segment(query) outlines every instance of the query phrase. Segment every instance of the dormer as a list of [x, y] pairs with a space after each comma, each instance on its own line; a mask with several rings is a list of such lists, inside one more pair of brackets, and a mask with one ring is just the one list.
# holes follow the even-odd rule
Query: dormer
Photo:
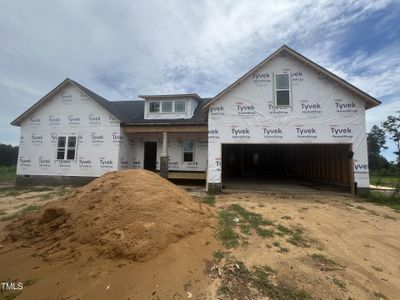
[[178, 94], [174, 95], [144, 95], [138, 96], [145, 100], [144, 111], [144, 119], [191, 119], [198, 104], [201, 99], [197, 94]]

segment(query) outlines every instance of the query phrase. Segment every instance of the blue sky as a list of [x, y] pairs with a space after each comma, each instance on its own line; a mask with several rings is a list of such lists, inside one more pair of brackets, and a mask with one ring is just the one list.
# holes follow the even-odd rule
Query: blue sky
[[[384, 121], [387, 115], [400, 110], [400, 1], [378, 0], [336, 1], [269, 1], [263, 0], [241, 1], [186, 1], [170, 0], [164, 1], [106, 0], [32, 1], [13, 0], [0, 2], [0, 142], [17, 145], [19, 138], [19, 129], [8, 125], [11, 121], [68, 76], [110, 100], [136, 99], [139, 94], [195, 92], [205, 97], [212, 97], [283, 44], [287, 44], [294, 49], [375, 97], [384, 102], [381, 106], [367, 112], [367, 128]], [[384, 153], [390, 160], [394, 160], [393, 144], [389, 143], [390, 148]]]

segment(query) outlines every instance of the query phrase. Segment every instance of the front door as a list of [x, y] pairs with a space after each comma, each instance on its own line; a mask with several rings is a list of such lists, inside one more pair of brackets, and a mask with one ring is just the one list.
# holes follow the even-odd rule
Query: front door
[[157, 150], [157, 142], [145, 142], [144, 149], [144, 169], [151, 170], [156, 170]]

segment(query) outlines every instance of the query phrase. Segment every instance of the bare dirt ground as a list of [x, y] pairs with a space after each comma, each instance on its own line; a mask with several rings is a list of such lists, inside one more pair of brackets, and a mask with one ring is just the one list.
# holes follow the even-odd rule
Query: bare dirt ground
[[277, 279], [292, 286], [306, 290], [313, 298], [322, 299], [400, 299], [400, 228], [399, 224], [400, 214], [389, 208], [367, 203], [361, 203], [359, 198], [345, 195], [325, 194], [279, 194], [273, 195], [250, 193], [218, 196], [216, 201], [218, 209], [224, 209], [235, 203], [249, 211], [254, 212], [275, 223], [275, 228], [282, 224], [286, 228], [301, 228], [308, 244], [305, 248], [288, 242], [287, 236], [274, 234], [272, 237], [262, 238], [256, 234], [247, 234], [245, 242], [233, 249], [229, 249], [229, 254], [249, 267], [253, 265], [267, 265], [277, 270]]
[[[80, 255], [68, 260], [46, 259], [36, 254], [42, 250], [31, 245], [11, 250], [4, 242], [0, 243], [0, 282], [24, 282], [24, 289], [12, 293], [3, 291], [0, 296], [21, 299], [296, 299], [305, 299], [309, 297], [317, 299], [400, 299], [400, 214], [389, 208], [363, 202], [356, 197], [331, 193], [311, 194], [291, 194], [235, 193], [216, 196], [215, 221], [202, 230], [169, 244], [167, 248], [153, 258], [142, 262], [126, 258], [112, 259], [98, 255], [88, 244], [80, 247]], [[24, 207], [39, 206], [22, 213], [27, 215], [39, 213], [42, 205], [74, 192], [74, 188], [61, 194], [59, 189], [51, 189], [44, 191], [33, 191], [25, 194], [9, 195], [0, 192], [0, 211], [5, 212], [0, 218], [5, 216], [17, 218]], [[233, 203], [236, 207], [268, 221], [263, 226], [264, 231], [256, 232], [244, 222], [241, 213], [233, 213], [233, 227], [238, 236], [238, 245], [228, 248], [215, 238], [218, 231], [217, 219], [221, 212], [228, 211]], [[268, 279], [272, 285], [262, 285], [258, 291], [257, 281], [247, 281], [247, 269], [251, 271], [253, 266], [268, 266]], [[5, 228], [13, 219], [6, 218], [0, 224], [0, 241], [9, 234]], [[288, 289], [304, 290], [306, 294], [294, 293], [292, 298], [277, 289], [282, 286]], [[198, 197], [205, 196], [199, 188], [181, 187]], [[240, 268], [240, 272], [231, 272], [229, 268]], [[235, 290], [228, 281], [238, 286]]]

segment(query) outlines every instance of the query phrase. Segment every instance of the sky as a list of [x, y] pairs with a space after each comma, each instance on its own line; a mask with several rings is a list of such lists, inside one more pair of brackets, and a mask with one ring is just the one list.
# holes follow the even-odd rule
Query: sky
[[[208, 0], [145, 0], [71, 0], [67, 1], [49, 0], [26, 1], [22, 0], [0, 1], [0, 143], [17, 145], [19, 141], [19, 128], [8, 124], [67, 77], [75, 80], [109, 100], [134, 100], [141, 94], [182, 93], [197, 93], [203, 97], [212, 97], [236, 80], [278, 48], [285, 44], [376, 98], [383, 102], [379, 107], [367, 111], [367, 132], [373, 125], [382, 123], [388, 115], [400, 110], [400, 0], [361, 0], [283, 1], [255, 0], [248, 1]], [[382, 153], [390, 160], [394, 160], [394, 144], [388, 141], [389, 149]]]

